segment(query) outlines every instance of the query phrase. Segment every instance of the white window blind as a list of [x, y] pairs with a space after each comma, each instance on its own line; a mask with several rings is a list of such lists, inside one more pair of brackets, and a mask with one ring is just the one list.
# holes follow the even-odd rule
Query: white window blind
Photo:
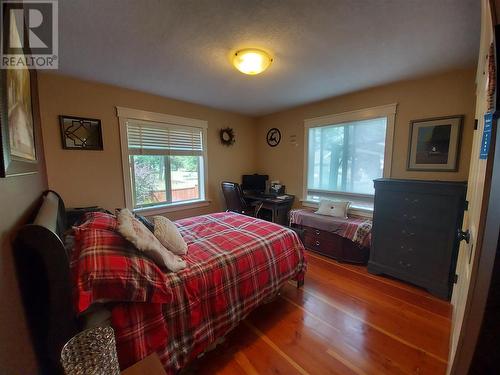
[[304, 160], [305, 178], [303, 192], [305, 204], [314, 204], [322, 198], [338, 199], [351, 201], [353, 208], [370, 211], [373, 207], [373, 180], [380, 177], [391, 177], [391, 169], [394, 127], [397, 103], [385, 105], [313, 118], [304, 120], [305, 132], [305, 145]]
[[373, 180], [383, 176], [386, 131], [387, 117], [309, 128], [308, 163], [307, 185], [308, 195], [318, 195], [338, 192], [370, 195], [374, 195]]
[[183, 155], [202, 156], [204, 147], [203, 142], [203, 133], [201, 128], [185, 126], [180, 127], [175, 125], [163, 124], [158, 125], [153, 123], [129, 121], [127, 123], [127, 134], [129, 154], [134, 155]]

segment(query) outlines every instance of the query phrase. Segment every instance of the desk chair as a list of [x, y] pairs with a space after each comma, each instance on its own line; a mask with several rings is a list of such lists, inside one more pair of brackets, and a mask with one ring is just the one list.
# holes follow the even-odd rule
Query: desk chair
[[243, 194], [240, 185], [237, 183], [225, 181], [221, 183], [222, 189], [226, 203], [227, 211], [235, 212], [249, 216], [258, 217], [258, 214], [263, 204], [262, 202], [255, 202], [255, 204], [251, 205], [248, 204], [243, 197]]

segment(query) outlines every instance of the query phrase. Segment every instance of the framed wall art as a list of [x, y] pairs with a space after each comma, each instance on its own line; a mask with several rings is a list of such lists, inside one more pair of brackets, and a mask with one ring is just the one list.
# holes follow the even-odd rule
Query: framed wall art
[[63, 149], [76, 150], [103, 150], [101, 120], [80, 117], [59, 115], [62, 145]]
[[457, 171], [460, 149], [460, 142], [464, 115], [457, 115], [451, 116], [418, 120], [411, 120], [410, 125], [409, 148], [407, 170], [422, 171]]
[[[14, 68], [0, 70], [0, 158], [0, 177], [29, 174], [38, 172], [35, 124], [39, 120], [36, 70], [31, 70], [25, 67]], [[16, 27], [9, 27], [10, 32], [18, 34]], [[19, 35], [9, 36], [13, 38], [19, 38]]]

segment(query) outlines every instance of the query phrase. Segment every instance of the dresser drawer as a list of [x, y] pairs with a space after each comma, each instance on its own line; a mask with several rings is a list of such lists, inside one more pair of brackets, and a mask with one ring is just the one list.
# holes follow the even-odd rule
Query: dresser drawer
[[333, 258], [338, 259], [342, 257], [342, 238], [334, 234], [325, 231], [305, 226], [303, 227], [304, 233], [304, 244], [306, 248], [313, 250]]
[[395, 220], [404, 225], [421, 225], [427, 227], [448, 227], [450, 222], [456, 219], [456, 214], [452, 208], [457, 205], [455, 197], [407, 192], [386, 190], [378, 192], [375, 202], [376, 220]]

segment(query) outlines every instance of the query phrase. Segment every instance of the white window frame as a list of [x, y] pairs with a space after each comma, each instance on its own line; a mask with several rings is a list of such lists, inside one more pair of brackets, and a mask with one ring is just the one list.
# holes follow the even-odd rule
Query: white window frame
[[[317, 207], [319, 202], [308, 200], [308, 191], [307, 187], [308, 181], [308, 167], [309, 129], [315, 127], [319, 127], [340, 124], [357, 121], [386, 117], [387, 118], [385, 143], [383, 177], [391, 178], [392, 170], [393, 142], [394, 135], [395, 119], [397, 107], [397, 103], [391, 104], [335, 114], [312, 118], [304, 120], [304, 152], [303, 197], [302, 202], [304, 206]], [[353, 211], [366, 212], [371, 212], [372, 210], [360, 207], [356, 207], [356, 198], [359, 201], [373, 200], [373, 195], [367, 194], [352, 193], [339, 191], [330, 193], [332, 197], [344, 196], [353, 200]]]
[[[208, 206], [211, 201], [207, 198], [208, 176], [208, 159], [207, 134], [208, 122], [203, 120], [189, 118], [135, 109], [117, 106], [116, 109], [119, 120], [122, 165], [125, 200], [126, 208], [141, 213], [146, 213], [150, 215]], [[204, 197], [199, 200], [161, 204], [150, 207], [134, 208], [133, 204], [132, 179], [131, 173], [127, 134], [127, 122], [130, 120], [136, 120], [155, 123], [200, 128], [202, 131], [203, 153], [203, 181], [204, 186], [200, 186], [200, 192], [204, 192]]]

